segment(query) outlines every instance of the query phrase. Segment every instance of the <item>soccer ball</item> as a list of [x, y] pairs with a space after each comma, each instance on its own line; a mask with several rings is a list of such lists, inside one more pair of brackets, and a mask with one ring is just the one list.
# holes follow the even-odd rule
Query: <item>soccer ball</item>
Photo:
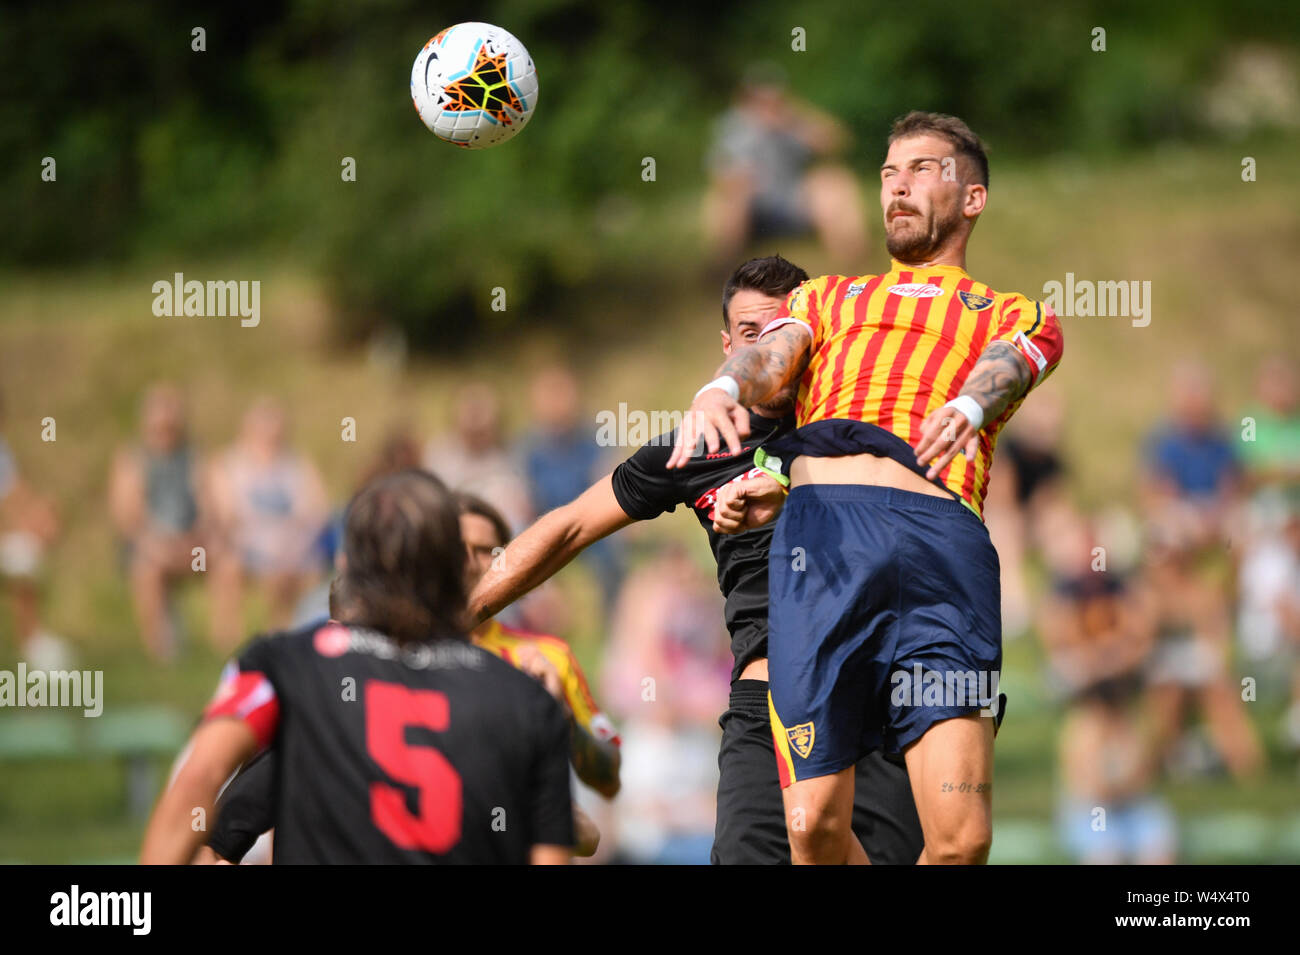
[[427, 42], [414, 61], [411, 78], [411, 94], [416, 109], [426, 127], [442, 140], [466, 148], [485, 148], [509, 140], [530, 120], [538, 97], [538, 77], [530, 56], [520, 41], [504, 29], [482, 22], [467, 22], [448, 27]]

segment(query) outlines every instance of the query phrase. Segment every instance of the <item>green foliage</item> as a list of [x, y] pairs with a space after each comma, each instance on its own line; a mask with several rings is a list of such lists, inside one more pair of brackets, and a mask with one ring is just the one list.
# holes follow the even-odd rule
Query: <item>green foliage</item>
[[[703, 157], [712, 128], [746, 66], [764, 60], [783, 68], [794, 91], [844, 118], [857, 135], [848, 157], [865, 176], [875, 166], [889, 119], [914, 107], [962, 114], [992, 145], [996, 159], [1049, 152], [1098, 152], [1207, 135], [1200, 104], [1223, 51], [1246, 41], [1298, 35], [1300, 7], [1256, 2], [1166, 6], [1107, 2], [1078, 7], [1000, 0], [969, 6], [931, 0], [869, 10], [848, 1], [789, 6], [776, 0], [671, 7], [550, 0], [510, 0], [434, 7], [412, 0], [340, 5], [313, 0], [238, 0], [190, 14], [160, 0], [124, 5], [73, 0], [53, 20], [39, 4], [8, 6], [0, 17], [6, 92], [0, 99], [0, 149], [7, 159], [0, 194], [0, 263], [54, 265], [138, 257], [182, 264], [186, 256], [288, 248], [326, 274], [349, 332], [396, 320], [417, 344], [447, 346], [506, 333], [532, 311], [566, 322], [561, 298], [598, 284], [671, 276], [694, 249], [694, 205], [704, 185]], [[541, 79], [538, 114], [518, 139], [488, 151], [461, 151], [442, 144], [424, 129], [408, 103], [409, 66], [421, 44], [438, 29], [468, 18], [498, 23], [521, 37], [534, 57]], [[38, 179], [43, 156], [58, 160], [57, 184]], [[507, 288], [509, 310], [491, 312], [491, 289]], [[790, 50], [793, 28], [806, 30], [807, 53]], [[342, 182], [340, 162], [356, 159], [357, 182]], [[190, 49], [194, 26], [207, 30], [205, 53]], [[1090, 48], [1097, 25], [1108, 31], [1106, 53]], [[645, 156], [656, 159], [656, 182], [640, 179]]]

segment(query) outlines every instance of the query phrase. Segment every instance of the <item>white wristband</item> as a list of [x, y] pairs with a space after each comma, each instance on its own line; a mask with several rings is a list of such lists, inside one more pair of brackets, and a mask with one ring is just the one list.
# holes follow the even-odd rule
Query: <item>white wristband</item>
[[697, 391], [695, 397], [698, 398], [703, 392], [712, 388], [718, 388], [725, 391], [733, 400], [738, 400], [739, 396], [739, 384], [731, 375], [725, 375], [710, 382]]
[[946, 408], [950, 407], [962, 413], [970, 423], [974, 430], [979, 431], [983, 423], [984, 415], [983, 409], [973, 397], [966, 395], [960, 395], [943, 406]]

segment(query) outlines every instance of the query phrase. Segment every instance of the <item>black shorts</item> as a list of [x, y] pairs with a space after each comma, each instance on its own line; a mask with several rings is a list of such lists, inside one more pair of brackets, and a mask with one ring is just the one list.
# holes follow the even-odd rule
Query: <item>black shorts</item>
[[[790, 864], [790, 854], [781, 789], [769, 715], [767, 681], [739, 680], [732, 685], [729, 708], [719, 720], [723, 731], [720, 753], [715, 839], [711, 855], [712, 864]], [[914, 864], [922, 849], [923, 838], [906, 769], [900, 761], [889, 759], [877, 748], [856, 763], [856, 788], [853, 827], [873, 864]]]

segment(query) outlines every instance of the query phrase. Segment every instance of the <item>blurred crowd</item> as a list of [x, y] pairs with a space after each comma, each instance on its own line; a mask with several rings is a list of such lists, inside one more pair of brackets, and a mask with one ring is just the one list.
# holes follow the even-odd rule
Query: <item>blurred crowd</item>
[[[1258, 369], [1254, 402], [1229, 418], [1219, 406], [1211, 370], [1191, 363], [1174, 369], [1163, 422], [1143, 439], [1141, 479], [1127, 500], [1092, 512], [1076, 503], [1063, 450], [1066, 408], [1053, 382], [1033, 394], [1000, 439], [985, 515], [1001, 561], [1005, 638], [1036, 634], [1045, 658], [1045, 684], [1066, 713], [1059, 745], [1059, 839], [1071, 856], [1087, 862], [1165, 862], [1178, 858], [1178, 826], [1156, 784], [1223, 772], [1245, 782], [1265, 768], [1264, 733], [1300, 752], [1300, 389], [1294, 364], [1272, 357]], [[160, 664], [173, 660], [186, 642], [176, 598], [181, 587], [206, 586], [210, 639], [225, 654], [247, 637], [253, 598], [270, 629], [306, 624], [326, 614], [345, 500], [331, 500], [317, 464], [294, 443], [287, 409], [270, 397], [252, 402], [229, 446], [200, 449], [190, 436], [185, 393], [172, 384], [156, 384], [142, 396], [135, 436], [115, 452], [108, 477], [108, 507], [143, 649]], [[587, 792], [579, 801], [604, 832], [599, 860], [639, 862], [706, 862], [712, 837], [718, 726], [732, 664], [714, 574], [677, 545], [659, 545], [631, 561], [623, 534], [598, 542], [579, 558], [598, 595], [602, 666], [595, 695], [624, 738], [622, 795], [612, 805]], [[711, 259], [729, 266], [757, 239], [813, 236], [836, 266], [864, 262], [868, 239], [860, 187], [838, 156], [848, 143], [844, 125], [791, 94], [775, 69], [755, 67], [716, 126], [702, 211]], [[516, 534], [542, 514], [576, 497], [632, 450], [601, 448], [573, 371], [557, 365], [536, 373], [527, 390], [527, 423], [511, 436], [497, 388], [481, 381], [458, 390], [445, 429], [425, 440], [407, 425], [394, 425], [355, 477], [353, 491], [382, 474], [419, 466], [496, 507]], [[25, 479], [0, 430], [0, 576], [28, 665], [57, 668], [68, 660], [67, 644], [43, 626], [38, 581], [61, 527], [55, 503]], [[587, 624], [549, 583], [502, 614], [502, 621], [537, 632], [567, 635]], [[1267, 712], [1285, 712], [1283, 726], [1262, 728], [1254, 703]]]
[[1175, 368], [1167, 400], [1168, 417], [1143, 439], [1141, 480], [1131, 500], [1136, 512], [1117, 505], [1091, 514], [1073, 502], [1061, 447], [1065, 412], [1059, 393], [1049, 386], [1027, 401], [999, 445], [986, 517], [1002, 562], [1006, 637], [1034, 630], [1043, 644], [1047, 685], [1066, 710], [1059, 746], [1059, 833], [1062, 844], [1079, 862], [1161, 862], [1177, 859], [1178, 839], [1174, 813], [1154, 788], [1161, 778], [1176, 784], [1223, 772], [1244, 783], [1259, 775], [1266, 762], [1259, 712], [1286, 712], [1277, 734], [1287, 748], [1300, 751], [1300, 392], [1294, 365], [1272, 357], [1257, 372], [1255, 403], [1230, 420], [1221, 415], [1210, 369], [1195, 363]]
[[[1272, 357], [1258, 370], [1254, 402], [1229, 419], [1219, 410], [1212, 373], [1201, 365], [1180, 365], [1171, 376], [1167, 419], [1143, 439], [1141, 478], [1128, 502], [1092, 513], [1075, 503], [1063, 447], [1066, 407], [1051, 383], [1027, 401], [1000, 442], [986, 511], [1001, 561], [1006, 639], [1034, 633], [1042, 643], [1046, 686], [1066, 712], [1059, 747], [1059, 837], [1068, 851], [1081, 861], [1170, 861], [1179, 853], [1175, 817], [1155, 785], [1221, 772], [1248, 781], [1265, 766], [1261, 729], [1300, 751], [1300, 385], [1293, 365]], [[190, 437], [184, 392], [172, 384], [157, 384], [142, 396], [136, 435], [115, 452], [108, 477], [108, 506], [143, 648], [160, 664], [173, 660], [185, 642], [176, 608], [181, 587], [207, 587], [210, 638], [222, 654], [238, 646], [257, 612], [272, 629], [303, 624], [326, 615], [344, 501], [331, 500], [317, 465], [294, 443], [285, 407], [269, 397], [252, 402], [229, 446], [202, 450]], [[611, 805], [589, 791], [579, 798], [606, 835], [598, 858], [607, 861], [706, 861], [712, 836], [718, 718], [731, 669], [721, 601], [710, 571], [677, 544], [659, 544], [630, 559], [617, 534], [581, 557], [600, 604], [601, 668], [594, 695], [624, 738], [623, 794]], [[528, 390], [528, 421], [513, 437], [506, 433], [500, 396], [489, 383], [469, 383], [455, 394], [447, 427], [424, 442], [407, 426], [394, 425], [358, 473], [353, 490], [381, 474], [421, 466], [498, 507], [515, 534], [541, 514], [576, 497], [630, 450], [601, 448], [572, 371], [552, 366], [535, 375]], [[42, 626], [37, 581], [61, 526], [53, 501], [24, 480], [18, 462], [0, 437], [0, 570], [28, 665], [56, 666], [67, 647]], [[570, 634], [579, 625], [571, 602], [549, 583], [501, 615], [505, 622], [539, 632]], [[1255, 712], [1286, 713], [1281, 727], [1262, 727]]]
[[[328, 615], [328, 589], [340, 548], [343, 499], [331, 500], [319, 467], [293, 439], [289, 412], [269, 396], [251, 402], [230, 444], [202, 449], [191, 436], [185, 392], [171, 383], [157, 383], [143, 393], [134, 436], [115, 451], [107, 474], [107, 506], [142, 648], [158, 665], [171, 665], [189, 644], [180, 598], [187, 587], [206, 590], [207, 634], [219, 653], [232, 653], [258, 622], [270, 630], [305, 625]], [[732, 659], [713, 572], [676, 545], [649, 546], [632, 574], [625, 573], [626, 544], [615, 536], [588, 548], [580, 559], [596, 596], [603, 679], [593, 686], [599, 706], [613, 717], [625, 742], [623, 796], [612, 806], [588, 789], [582, 797], [604, 832], [602, 860], [707, 862], [713, 827], [718, 718], [728, 687]], [[515, 436], [507, 434], [499, 392], [485, 382], [472, 382], [456, 391], [446, 428], [424, 441], [407, 425], [394, 424], [359, 470], [351, 492], [383, 474], [421, 466], [435, 472], [454, 489], [471, 492], [496, 506], [516, 534], [543, 513], [577, 496], [632, 449], [601, 448], [572, 370], [557, 366], [540, 370], [528, 387], [528, 420]], [[71, 646], [42, 625], [39, 582], [61, 529], [54, 501], [23, 480], [18, 463], [0, 437], [0, 578], [10, 598], [22, 657], [33, 668], [59, 669], [72, 664]], [[498, 616], [501, 621], [533, 632], [569, 635], [582, 624], [560, 588], [548, 583]]]

